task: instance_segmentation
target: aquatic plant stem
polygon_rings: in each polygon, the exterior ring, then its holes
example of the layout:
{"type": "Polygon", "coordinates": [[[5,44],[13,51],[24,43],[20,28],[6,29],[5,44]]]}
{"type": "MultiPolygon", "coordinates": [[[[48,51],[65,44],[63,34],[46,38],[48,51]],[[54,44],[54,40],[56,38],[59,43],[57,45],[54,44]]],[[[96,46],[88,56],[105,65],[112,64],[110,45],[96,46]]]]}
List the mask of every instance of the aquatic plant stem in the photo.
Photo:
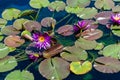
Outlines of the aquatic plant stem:
{"type": "Polygon", "coordinates": [[[88,54],[92,57],[92,59],[91,63],[93,63],[95,60],[95,56],[93,55],[94,54],[89,52],[88,54]]]}
{"type": "Polygon", "coordinates": [[[17,62],[19,62],[23,61],[28,60],[28,58],[24,58],[24,59],[17,60],[17,62]]]}
{"type": "Polygon", "coordinates": [[[60,23],[71,15],[72,14],[69,14],[67,15],[57,22],[56,25],[60,23]]]}
{"type": "Polygon", "coordinates": [[[33,62],[29,64],[24,70],[26,70],[34,64],[34,62],[33,62]]]}
{"type": "Polygon", "coordinates": [[[67,24],[73,19],[73,15],[66,23],[67,24]]]}
{"type": "Polygon", "coordinates": [[[41,9],[39,9],[35,17],[35,20],[37,20],[41,9]]]}
{"type": "Polygon", "coordinates": [[[34,17],[30,15],[29,17],[33,20],[35,20],[34,17]]]}

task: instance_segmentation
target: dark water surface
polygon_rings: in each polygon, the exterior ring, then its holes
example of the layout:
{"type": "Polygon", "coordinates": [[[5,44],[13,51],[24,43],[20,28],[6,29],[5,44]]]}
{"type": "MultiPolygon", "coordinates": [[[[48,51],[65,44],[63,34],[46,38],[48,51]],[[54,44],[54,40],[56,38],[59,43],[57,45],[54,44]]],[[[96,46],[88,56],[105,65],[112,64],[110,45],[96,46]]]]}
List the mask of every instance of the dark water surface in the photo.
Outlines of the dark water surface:
{"type": "MultiPolygon", "coordinates": [[[[82,75],[78,76],[80,75],[75,75],[71,73],[68,78],[64,79],[67,80],[120,80],[120,71],[119,73],[111,74],[104,74],[99,72],[94,69],[91,69],[93,70],[89,72],[89,73],[85,75],[82,75]],[[90,77],[88,78],[92,77],[92,79],[88,79],[84,77],[90,77]]],[[[21,10],[30,9],[31,9],[31,8],[28,3],[29,3],[29,0],[0,0],[0,15],[2,11],[7,8],[14,8],[12,7],[17,8],[21,10]]],[[[39,73],[37,69],[37,65],[36,67],[37,64],[36,64],[32,66],[28,69],[34,74],[35,80],[46,80],[46,79],[42,77],[39,73]]],[[[30,62],[31,61],[23,61],[25,62],[20,62],[18,66],[17,68],[16,66],[16,69],[20,69],[21,70],[25,68],[30,62]]],[[[50,16],[53,14],[51,13],[46,12],[47,8],[46,10],[42,10],[41,14],[40,12],[41,17],[37,20],[40,21],[42,17],[50,16]]],[[[58,19],[58,20],[62,17],[64,17],[65,13],[63,12],[61,12],[54,17],[58,19]]],[[[4,80],[4,77],[10,72],[6,72],[4,73],[0,73],[0,80],[4,80]]],[[[93,3],[91,3],[91,5],[92,7],[93,3]]]]}

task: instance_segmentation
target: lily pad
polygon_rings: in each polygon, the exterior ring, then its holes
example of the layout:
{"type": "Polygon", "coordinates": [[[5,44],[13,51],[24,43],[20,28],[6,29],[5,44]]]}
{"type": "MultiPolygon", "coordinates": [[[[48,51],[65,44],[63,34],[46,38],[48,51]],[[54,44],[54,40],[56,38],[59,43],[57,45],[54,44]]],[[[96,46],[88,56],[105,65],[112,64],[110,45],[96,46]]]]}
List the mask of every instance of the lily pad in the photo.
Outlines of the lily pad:
{"type": "Polygon", "coordinates": [[[87,73],[92,69],[92,63],[88,61],[86,61],[82,63],[79,61],[75,62],[71,62],[70,66],[70,70],[75,74],[79,75],[87,73]]]}
{"type": "Polygon", "coordinates": [[[30,6],[34,8],[39,9],[43,7],[47,7],[50,3],[49,0],[30,0],[29,5],[30,3],[30,6]]]}
{"type": "Polygon", "coordinates": [[[13,8],[9,8],[11,9],[5,9],[2,14],[2,18],[7,19],[5,20],[10,20],[18,18],[21,11],[17,9],[13,8]]]}
{"type": "Polygon", "coordinates": [[[7,20],[0,18],[0,28],[4,27],[7,23],[7,20]]]}
{"type": "Polygon", "coordinates": [[[96,0],[95,3],[95,7],[99,9],[103,9],[102,8],[105,10],[109,10],[113,8],[115,4],[113,0],[96,0]]]}
{"type": "Polygon", "coordinates": [[[54,58],[52,58],[46,59],[40,63],[39,67],[39,71],[43,77],[44,77],[51,80],[51,79],[54,80],[61,80],[65,78],[70,74],[69,67],[69,63],[66,61],[60,58],[56,57],[54,58]]]}
{"type": "Polygon", "coordinates": [[[33,74],[28,71],[22,70],[24,71],[17,70],[15,70],[11,72],[6,76],[5,80],[34,80],[34,78],[33,74]]]}
{"type": "Polygon", "coordinates": [[[51,3],[50,3],[48,7],[49,10],[52,11],[57,11],[58,12],[64,10],[66,5],[63,1],[55,1],[51,3]]]}
{"type": "Polygon", "coordinates": [[[4,37],[2,33],[0,31],[0,41],[2,41],[4,37]]]}
{"type": "Polygon", "coordinates": [[[13,69],[17,66],[17,62],[15,58],[16,57],[11,56],[7,56],[1,59],[0,60],[0,72],[4,72],[9,71],[13,69]]]}
{"type": "Polygon", "coordinates": [[[116,73],[120,71],[120,61],[116,59],[108,57],[100,57],[96,59],[95,58],[94,68],[98,71],[104,73],[116,73]]]}
{"type": "Polygon", "coordinates": [[[120,6],[118,5],[112,8],[112,12],[120,12],[120,6]]]}
{"type": "Polygon", "coordinates": [[[23,38],[22,40],[20,36],[15,36],[11,35],[7,37],[4,39],[4,42],[7,46],[17,48],[15,47],[20,47],[25,41],[23,38]]]}
{"type": "Polygon", "coordinates": [[[110,27],[112,31],[113,34],[117,36],[120,36],[120,26],[115,25],[111,25],[110,27]]]}
{"type": "Polygon", "coordinates": [[[6,26],[1,28],[1,33],[5,34],[6,35],[16,35],[20,33],[20,31],[16,30],[11,24],[10,26],[6,26]]]}
{"type": "Polygon", "coordinates": [[[88,56],[87,52],[79,47],[73,46],[71,47],[65,47],[64,49],[65,51],[60,54],[60,56],[68,61],[75,61],[86,60],[88,56]]]}
{"type": "Polygon", "coordinates": [[[84,33],[83,31],[81,35],[84,39],[91,40],[96,40],[102,37],[103,36],[103,32],[101,30],[97,29],[89,29],[85,30],[84,33]]]}
{"type": "Polygon", "coordinates": [[[0,43],[0,59],[3,58],[8,55],[10,50],[9,49],[9,48],[2,43],[0,43]]]}
{"type": "Polygon", "coordinates": [[[41,24],[36,21],[28,20],[30,21],[25,21],[23,24],[24,28],[29,31],[31,32],[31,31],[35,30],[40,31],[41,29],[41,24]]]}
{"type": "Polygon", "coordinates": [[[19,15],[19,17],[26,16],[36,13],[36,11],[34,10],[26,10],[22,11],[19,15]]]}
{"type": "Polygon", "coordinates": [[[75,43],[76,46],[81,48],[85,50],[90,50],[94,49],[97,45],[97,42],[93,40],[93,41],[88,40],[81,38],[79,38],[75,43]]]}

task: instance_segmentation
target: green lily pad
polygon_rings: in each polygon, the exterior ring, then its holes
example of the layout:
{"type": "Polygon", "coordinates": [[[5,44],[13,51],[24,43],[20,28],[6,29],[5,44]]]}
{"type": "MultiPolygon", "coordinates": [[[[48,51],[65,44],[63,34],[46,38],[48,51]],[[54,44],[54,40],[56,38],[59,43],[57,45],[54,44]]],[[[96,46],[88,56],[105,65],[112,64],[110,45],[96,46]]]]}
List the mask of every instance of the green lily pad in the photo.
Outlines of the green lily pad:
{"type": "Polygon", "coordinates": [[[1,59],[0,60],[0,72],[4,72],[9,71],[13,69],[17,66],[17,62],[15,58],[16,57],[11,56],[7,56],[1,59]]]}
{"type": "Polygon", "coordinates": [[[75,62],[71,62],[70,66],[70,70],[75,74],[79,75],[87,73],[92,69],[92,63],[88,61],[86,61],[82,63],[79,61],[75,62]]]}
{"type": "Polygon", "coordinates": [[[97,46],[93,49],[98,50],[104,49],[102,48],[104,47],[103,43],[97,43],[97,46]]]}
{"type": "Polygon", "coordinates": [[[120,6],[118,5],[112,8],[112,12],[120,12],[120,6]]]}
{"type": "Polygon", "coordinates": [[[113,34],[117,36],[120,36],[120,26],[115,25],[111,25],[111,29],[113,34]]]}
{"type": "Polygon", "coordinates": [[[7,20],[0,18],[0,28],[6,25],[7,24],[7,20]]]}
{"type": "Polygon", "coordinates": [[[54,58],[52,58],[46,59],[40,63],[39,67],[39,71],[43,77],[44,77],[51,80],[61,80],[65,78],[70,74],[69,67],[69,63],[66,61],[60,58],[56,57],[54,58]]]}
{"type": "Polygon", "coordinates": [[[9,48],[2,43],[0,43],[0,59],[8,55],[10,50],[9,49],[9,48]]]}
{"type": "Polygon", "coordinates": [[[30,0],[29,4],[30,4],[31,7],[39,9],[43,7],[47,7],[50,3],[49,0],[30,0]]]}
{"type": "Polygon", "coordinates": [[[75,46],[79,47],[85,50],[90,50],[94,49],[97,45],[97,42],[93,40],[93,41],[88,40],[81,38],[80,38],[75,42],[75,46]]]}
{"type": "Polygon", "coordinates": [[[26,34],[31,36],[31,33],[29,31],[25,30],[21,33],[22,36],[26,34]]]}
{"type": "Polygon", "coordinates": [[[26,16],[36,13],[36,11],[34,10],[26,10],[22,11],[19,15],[19,17],[26,16]]]}
{"type": "Polygon", "coordinates": [[[11,9],[5,9],[2,14],[2,18],[7,19],[5,20],[10,20],[18,18],[21,11],[17,9],[13,8],[9,8],[11,9]]]}
{"type": "Polygon", "coordinates": [[[88,56],[87,52],[79,47],[73,46],[71,47],[65,47],[64,49],[65,51],[60,54],[61,57],[69,61],[76,61],[85,60],[89,57],[88,56]]]}
{"type": "Polygon", "coordinates": [[[115,4],[113,0],[96,0],[95,4],[94,4],[96,8],[101,9],[103,8],[105,10],[109,10],[114,7],[115,4]]]}
{"type": "MultiPolygon", "coordinates": [[[[100,57],[96,59],[95,58],[94,68],[98,71],[104,73],[116,73],[120,71],[120,61],[117,59],[109,57],[100,57]]],[[[113,49],[112,48],[112,50],[113,50],[113,49]]]]}
{"type": "Polygon", "coordinates": [[[2,33],[0,31],[0,41],[2,41],[4,37],[2,33]]]}
{"type": "Polygon", "coordinates": [[[22,70],[24,71],[17,70],[15,70],[11,72],[6,76],[5,80],[34,80],[34,78],[33,74],[28,71],[22,70]]]}

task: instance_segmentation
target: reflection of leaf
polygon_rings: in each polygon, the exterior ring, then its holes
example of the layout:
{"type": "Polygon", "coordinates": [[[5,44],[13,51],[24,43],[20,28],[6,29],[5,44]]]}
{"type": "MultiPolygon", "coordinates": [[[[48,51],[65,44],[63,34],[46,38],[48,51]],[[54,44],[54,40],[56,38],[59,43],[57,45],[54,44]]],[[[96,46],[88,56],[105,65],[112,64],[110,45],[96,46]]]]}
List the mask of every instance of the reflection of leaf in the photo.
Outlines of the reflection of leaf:
{"type": "Polygon", "coordinates": [[[56,10],[58,12],[64,10],[64,9],[66,5],[63,1],[55,1],[51,3],[50,3],[48,7],[49,10],[51,11],[55,11],[56,10]]]}
{"type": "Polygon", "coordinates": [[[72,62],[70,65],[70,70],[74,73],[78,75],[87,73],[88,72],[92,69],[92,65],[91,62],[87,61],[86,61],[82,63],[78,61],[79,62],[72,62]]]}
{"type": "Polygon", "coordinates": [[[10,50],[9,49],[8,47],[1,43],[0,44],[0,58],[2,58],[8,55],[10,50]]]}
{"type": "Polygon", "coordinates": [[[0,18],[0,28],[6,25],[7,24],[7,20],[0,18]]]}
{"type": "Polygon", "coordinates": [[[56,31],[57,33],[62,35],[65,36],[69,36],[73,34],[74,33],[73,28],[73,26],[71,25],[66,25],[62,26],[56,31]]]}
{"type": "Polygon", "coordinates": [[[101,9],[103,8],[105,10],[109,10],[113,7],[114,7],[115,4],[113,0],[96,0],[95,5],[96,8],[101,9]]]}
{"type": "Polygon", "coordinates": [[[13,8],[9,8],[11,9],[5,9],[2,14],[2,18],[9,20],[10,20],[18,18],[21,11],[17,9],[13,8]]]}
{"type": "MultiPolygon", "coordinates": [[[[100,57],[96,59],[94,64],[94,68],[99,71],[105,73],[115,73],[120,71],[120,61],[116,59],[108,57],[100,57]]],[[[112,48],[112,50],[113,50],[113,49],[112,48]]]]}
{"type": "Polygon", "coordinates": [[[1,33],[5,34],[6,35],[16,35],[20,33],[20,31],[16,30],[11,24],[10,26],[6,26],[1,28],[1,33]]]}
{"type": "Polygon", "coordinates": [[[97,46],[97,42],[93,40],[93,41],[82,39],[84,38],[79,38],[75,43],[76,46],[79,47],[80,47],[85,50],[89,50],[93,49],[97,46]]]}
{"type": "Polygon", "coordinates": [[[63,58],[69,61],[80,61],[80,60],[86,60],[87,58],[88,57],[87,52],[84,50],[78,47],[75,46],[72,46],[72,47],[67,47],[63,49],[68,52],[63,52],[60,54],[62,58],[63,58]],[[68,53],[69,52],[69,53],[68,53]]]}
{"type": "Polygon", "coordinates": [[[6,76],[5,80],[19,80],[17,79],[22,80],[34,80],[34,78],[33,74],[28,71],[22,70],[24,71],[16,70],[14,71],[13,71],[6,76]]]}
{"type": "Polygon", "coordinates": [[[46,59],[40,63],[39,67],[39,71],[41,74],[42,76],[43,74],[43,78],[44,77],[51,80],[61,80],[65,78],[69,75],[70,71],[69,70],[69,63],[66,61],[60,58],[56,57],[54,58],[52,58],[46,59]]]}
{"type": "Polygon", "coordinates": [[[47,7],[49,5],[49,1],[47,0],[30,0],[30,3],[29,3],[31,7],[39,9],[43,7],[47,7]]]}
{"type": "Polygon", "coordinates": [[[87,29],[89,30],[85,30],[84,33],[83,31],[81,36],[85,39],[90,40],[95,40],[100,38],[101,36],[102,38],[103,32],[101,30],[97,29],[87,29]]]}
{"type": "Polygon", "coordinates": [[[7,56],[7,57],[0,59],[0,72],[4,72],[9,71],[13,69],[17,66],[17,62],[15,58],[11,56],[7,56]]]}
{"type": "Polygon", "coordinates": [[[20,36],[11,36],[13,35],[9,36],[4,39],[4,42],[7,46],[11,47],[15,47],[13,48],[21,46],[25,41],[23,38],[22,40],[20,36]]]}

